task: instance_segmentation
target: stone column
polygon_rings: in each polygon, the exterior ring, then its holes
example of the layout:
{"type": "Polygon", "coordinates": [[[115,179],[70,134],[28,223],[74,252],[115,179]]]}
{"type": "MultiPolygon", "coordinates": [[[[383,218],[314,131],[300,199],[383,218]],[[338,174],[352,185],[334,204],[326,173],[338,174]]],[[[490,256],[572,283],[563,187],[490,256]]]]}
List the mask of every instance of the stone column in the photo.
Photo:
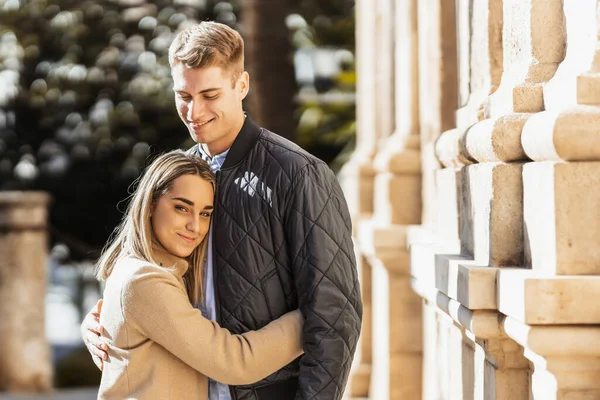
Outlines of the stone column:
{"type": "Polygon", "coordinates": [[[500,271],[497,284],[499,309],[506,317],[503,323],[506,333],[524,347],[533,367],[531,390],[534,397],[552,400],[600,398],[600,365],[597,339],[600,335],[600,314],[594,305],[600,285],[600,253],[595,239],[600,232],[593,222],[600,217],[600,203],[597,192],[600,184],[600,104],[599,53],[600,3],[596,0],[566,0],[563,5],[568,42],[565,59],[543,93],[546,110],[530,117],[524,125],[521,139],[525,153],[534,161],[523,166],[524,262],[528,270],[507,269],[500,271]]]}
{"type": "Polygon", "coordinates": [[[46,234],[48,195],[37,192],[2,192],[0,196],[0,253],[2,257],[0,264],[0,359],[0,390],[15,392],[42,392],[50,390],[52,383],[52,369],[49,346],[46,340],[44,320],[47,252],[47,238],[46,234]]]}
{"type": "MultiPolygon", "coordinates": [[[[433,270],[429,267],[434,263],[429,245],[434,242],[436,221],[440,218],[449,217],[449,221],[457,221],[440,209],[438,202],[453,202],[436,182],[436,173],[440,165],[435,149],[441,133],[456,128],[455,113],[457,106],[457,74],[456,1],[438,0],[419,0],[416,4],[417,11],[418,47],[418,123],[420,138],[422,186],[422,225],[418,227],[413,226],[408,229],[408,240],[410,247],[412,287],[422,298],[422,324],[423,334],[422,347],[423,359],[421,391],[421,399],[443,399],[442,393],[447,393],[449,382],[445,373],[448,359],[448,335],[454,330],[452,320],[437,309],[433,270]]],[[[456,202],[450,210],[457,209],[456,202]]]]}
{"type": "Polygon", "coordinates": [[[396,28],[394,22],[394,15],[396,7],[396,0],[374,0],[370,5],[375,9],[376,15],[376,22],[375,29],[377,39],[375,45],[376,80],[375,85],[377,103],[375,124],[377,133],[377,141],[376,148],[379,152],[386,141],[384,140],[394,133],[395,125],[395,85],[394,83],[396,79],[394,67],[395,63],[394,50],[396,39],[395,34],[396,28]]]}
{"type": "Polygon", "coordinates": [[[544,326],[524,324],[507,316],[503,322],[503,330],[526,349],[525,354],[532,364],[533,373],[531,377],[530,390],[533,399],[556,400],[583,400],[600,398],[600,340],[600,329],[596,326],[573,325],[569,326],[544,326]]]}
{"type": "Polygon", "coordinates": [[[563,57],[564,40],[562,2],[553,0],[543,1],[491,0],[474,2],[457,0],[460,106],[457,111],[457,130],[446,130],[436,143],[436,155],[445,168],[435,172],[438,194],[436,227],[431,244],[415,244],[412,248],[413,287],[426,298],[428,306],[451,315],[450,306],[454,305],[458,317],[452,317],[461,334],[454,328],[438,325],[437,343],[425,343],[426,347],[433,346],[442,347],[449,358],[436,369],[425,369],[436,378],[425,377],[428,382],[438,380],[448,383],[437,392],[428,393],[428,398],[527,399],[529,395],[527,376],[529,365],[519,344],[503,332],[498,322],[503,316],[498,311],[496,280],[500,270],[509,266],[523,267],[524,249],[522,162],[528,159],[521,145],[521,132],[526,121],[532,114],[543,110],[543,87],[552,77],[563,57]],[[479,329],[463,318],[467,315],[496,324],[493,332],[479,329]],[[432,287],[437,293],[435,305],[427,293],[432,287]]]}
{"type": "Polygon", "coordinates": [[[361,333],[359,344],[350,378],[347,392],[351,397],[364,398],[368,397],[371,383],[373,340],[372,329],[373,325],[372,320],[373,313],[372,306],[372,288],[371,267],[367,258],[359,251],[357,251],[357,268],[359,269],[363,304],[363,317],[361,333]]]}
{"type": "Polygon", "coordinates": [[[418,64],[420,73],[418,77],[418,104],[419,126],[421,142],[421,159],[423,175],[423,215],[422,220],[425,226],[430,227],[435,224],[436,216],[436,195],[435,172],[439,167],[439,161],[435,154],[435,144],[441,133],[456,127],[455,111],[458,106],[457,101],[457,51],[456,28],[456,1],[423,0],[418,2],[418,64]]]}
{"type": "MultiPolygon", "coordinates": [[[[377,149],[378,139],[382,135],[378,123],[378,111],[380,107],[380,98],[377,91],[378,72],[377,61],[377,45],[380,33],[377,29],[379,12],[370,0],[356,0],[356,27],[357,93],[357,103],[356,116],[357,120],[356,147],[350,159],[340,170],[340,180],[349,208],[353,223],[354,235],[361,221],[371,218],[373,212],[374,170],[373,162],[377,149]]],[[[363,305],[363,317],[362,332],[347,391],[351,397],[368,397],[371,377],[371,365],[372,343],[370,334],[371,330],[371,268],[367,260],[363,257],[359,244],[355,242],[362,291],[363,305]]]]}
{"type": "Polygon", "coordinates": [[[529,362],[523,355],[523,348],[504,333],[498,313],[490,310],[471,310],[438,291],[436,302],[438,317],[437,321],[440,338],[437,349],[442,356],[438,379],[442,382],[432,398],[453,399],[528,399],[529,362]]]}
{"type": "Polygon", "coordinates": [[[372,319],[373,329],[372,333],[373,351],[370,399],[417,399],[421,397],[421,300],[410,288],[409,255],[406,249],[406,227],[402,225],[380,226],[372,221],[365,221],[359,228],[359,240],[372,268],[372,304],[373,310],[372,319]]]}
{"type": "Polygon", "coordinates": [[[357,100],[356,117],[357,121],[356,148],[350,159],[343,167],[340,173],[340,178],[352,217],[354,229],[361,218],[370,217],[373,211],[373,180],[375,172],[373,168],[373,159],[375,155],[380,134],[377,128],[376,116],[378,107],[376,87],[376,63],[377,59],[375,49],[378,38],[376,34],[376,14],[372,2],[367,0],[356,0],[356,57],[357,79],[357,100]]]}
{"type": "Polygon", "coordinates": [[[421,300],[410,288],[409,256],[407,248],[407,226],[421,223],[421,187],[419,139],[417,0],[390,1],[380,0],[377,7],[380,13],[379,21],[383,34],[380,40],[381,52],[378,56],[381,83],[391,91],[381,90],[381,109],[377,119],[381,132],[379,150],[375,157],[374,213],[371,219],[360,224],[358,236],[360,245],[372,268],[373,350],[373,361],[370,396],[377,399],[416,399],[421,397],[421,300]],[[396,26],[395,32],[385,27],[396,26]]]}

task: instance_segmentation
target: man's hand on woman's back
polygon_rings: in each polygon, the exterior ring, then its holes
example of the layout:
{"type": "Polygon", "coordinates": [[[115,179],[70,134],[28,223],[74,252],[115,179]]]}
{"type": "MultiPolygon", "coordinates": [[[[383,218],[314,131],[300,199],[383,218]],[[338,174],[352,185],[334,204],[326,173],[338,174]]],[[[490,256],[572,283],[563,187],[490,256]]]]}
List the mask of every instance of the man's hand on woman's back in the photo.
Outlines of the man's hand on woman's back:
{"type": "Polygon", "coordinates": [[[100,338],[103,328],[99,322],[100,314],[102,306],[102,298],[97,303],[86,316],[81,325],[81,332],[84,343],[91,355],[94,362],[99,369],[103,371],[103,361],[107,359],[108,356],[107,351],[107,346],[100,338]]]}

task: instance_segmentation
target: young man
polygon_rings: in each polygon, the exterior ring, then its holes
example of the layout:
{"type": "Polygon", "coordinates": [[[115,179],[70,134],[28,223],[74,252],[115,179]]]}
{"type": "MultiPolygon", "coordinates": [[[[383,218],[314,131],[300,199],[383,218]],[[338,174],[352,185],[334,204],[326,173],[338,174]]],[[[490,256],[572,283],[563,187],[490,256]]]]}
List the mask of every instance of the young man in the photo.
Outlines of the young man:
{"type": "MultiPolygon", "coordinates": [[[[197,145],[189,150],[208,161],[217,177],[215,208],[210,234],[205,279],[205,303],[199,306],[205,315],[235,333],[258,329],[290,310],[300,309],[304,317],[304,355],[280,371],[253,385],[230,387],[214,382],[210,386],[210,400],[278,400],[297,399],[338,400],[342,397],[360,331],[362,306],[351,237],[351,223],[343,194],[331,170],[321,161],[290,142],[252,122],[243,112],[242,101],[249,91],[249,75],[244,69],[244,44],[239,34],[227,26],[212,22],[202,22],[177,34],[169,50],[177,111],[197,145]]],[[[99,368],[105,355],[98,340],[99,328],[97,322],[99,308],[89,313],[82,325],[84,339],[99,368]]]]}

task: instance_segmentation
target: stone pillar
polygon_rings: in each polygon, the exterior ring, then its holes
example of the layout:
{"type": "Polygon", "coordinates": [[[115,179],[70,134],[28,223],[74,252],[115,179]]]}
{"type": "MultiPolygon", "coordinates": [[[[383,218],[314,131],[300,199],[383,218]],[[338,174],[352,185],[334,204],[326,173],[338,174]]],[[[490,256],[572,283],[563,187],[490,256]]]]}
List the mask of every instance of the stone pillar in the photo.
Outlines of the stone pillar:
{"type": "Polygon", "coordinates": [[[597,191],[600,183],[600,136],[599,53],[600,3],[596,0],[565,0],[563,5],[567,43],[565,59],[543,92],[546,110],[530,117],[524,125],[521,139],[525,153],[534,161],[523,166],[524,263],[528,270],[507,269],[500,271],[497,285],[499,310],[506,315],[503,323],[505,332],[524,347],[533,367],[531,390],[534,397],[552,400],[600,398],[600,365],[597,339],[600,335],[600,314],[593,305],[600,289],[600,254],[595,238],[598,234],[596,224],[588,223],[600,217],[597,191]]]}
{"type": "Polygon", "coordinates": [[[407,226],[421,223],[421,182],[419,126],[418,113],[418,73],[417,0],[398,1],[379,0],[376,7],[379,11],[379,22],[382,35],[380,39],[381,54],[378,54],[380,87],[390,89],[380,91],[381,100],[377,123],[381,128],[379,150],[374,159],[375,178],[374,187],[374,212],[372,218],[359,224],[358,241],[371,266],[373,323],[373,361],[370,397],[376,399],[417,399],[421,397],[421,299],[411,290],[410,281],[409,259],[406,236],[407,226]],[[395,25],[396,31],[387,28],[395,25]]]}
{"type": "Polygon", "coordinates": [[[597,340],[600,335],[600,312],[593,305],[600,287],[600,253],[595,239],[600,233],[594,221],[600,218],[597,188],[600,183],[600,66],[599,47],[600,1],[563,0],[500,1],[488,0],[486,17],[480,11],[485,2],[459,2],[459,30],[461,107],[458,111],[458,130],[445,132],[437,143],[437,155],[445,169],[437,171],[438,212],[452,217],[440,219],[430,243],[416,242],[411,246],[413,286],[428,304],[424,349],[426,361],[434,347],[442,360],[435,369],[426,364],[424,382],[439,382],[438,389],[427,391],[425,398],[540,399],[600,399],[600,375],[597,340]],[[491,27],[502,24],[502,76],[499,86],[480,82],[494,82],[493,60],[499,56],[491,27]],[[468,314],[499,322],[496,329],[485,334],[465,318],[468,314]],[[463,59],[465,48],[478,46],[477,34],[483,33],[482,22],[487,23],[487,50],[470,51],[468,64],[463,59]],[[472,78],[482,64],[488,72],[485,80],[472,78]],[[461,15],[473,18],[468,27],[462,26],[461,15]],[[498,2],[503,4],[501,20],[497,10],[498,2]],[[488,95],[477,97],[483,87],[488,95]]]}
{"type": "Polygon", "coordinates": [[[395,61],[394,50],[396,40],[395,36],[394,15],[396,4],[396,0],[374,0],[370,5],[375,9],[376,15],[375,24],[376,37],[375,50],[376,80],[375,84],[377,108],[375,110],[375,124],[378,135],[376,149],[381,150],[382,146],[387,142],[384,140],[394,133],[395,125],[395,85],[394,83],[396,78],[394,68],[395,61]]]}
{"type": "MultiPolygon", "coordinates": [[[[374,171],[373,162],[381,133],[377,121],[380,107],[377,89],[377,44],[379,40],[377,25],[378,14],[371,0],[356,0],[356,34],[357,84],[357,103],[356,116],[357,120],[356,147],[350,159],[340,170],[340,179],[352,219],[354,236],[361,221],[372,217],[373,209],[374,171]]],[[[371,377],[371,365],[372,343],[370,334],[371,330],[371,267],[362,254],[359,244],[355,242],[359,272],[363,301],[363,317],[362,332],[349,381],[347,393],[352,397],[368,397],[371,377]]]]}
{"type": "MultiPolygon", "coordinates": [[[[371,266],[373,323],[371,398],[379,399],[399,398],[448,399],[600,399],[599,349],[600,311],[594,306],[600,287],[600,252],[597,245],[600,229],[593,221],[600,219],[600,28],[600,0],[407,0],[396,2],[395,11],[385,2],[377,2],[396,13],[398,55],[394,75],[396,128],[393,135],[374,129],[381,145],[373,161],[375,198],[370,218],[361,219],[356,238],[362,253],[371,266]],[[423,360],[422,387],[413,384],[420,379],[411,368],[423,360]],[[406,291],[407,284],[421,297],[411,297],[406,291]],[[413,213],[421,203],[421,221],[413,213]],[[422,328],[422,342],[413,338],[422,328]],[[422,202],[416,195],[422,186],[422,202]],[[413,160],[420,153],[420,165],[413,160]],[[422,313],[414,313],[422,303],[422,313]]],[[[385,111],[372,114],[373,127],[389,126],[385,111]]]]}
{"type": "Polygon", "coordinates": [[[410,289],[409,256],[406,246],[406,227],[402,225],[380,226],[375,221],[364,221],[359,228],[359,240],[372,268],[372,313],[373,335],[372,371],[370,399],[417,399],[421,397],[421,299],[410,289]]]}
{"type": "Polygon", "coordinates": [[[371,378],[373,342],[372,329],[373,325],[372,320],[373,313],[372,306],[372,288],[371,267],[367,258],[357,250],[357,268],[359,269],[361,286],[363,303],[363,319],[360,339],[357,351],[353,368],[349,382],[349,387],[347,391],[351,397],[364,398],[368,397],[370,388],[371,378]]]}
{"type": "Polygon", "coordinates": [[[426,398],[471,399],[529,399],[528,379],[529,363],[523,354],[524,349],[501,329],[496,282],[500,270],[507,267],[522,267],[524,262],[523,185],[521,174],[526,155],[521,144],[521,132],[526,121],[532,114],[543,110],[543,87],[552,77],[563,57],[562,1],[545,1],[489,0],[476,2],[457,0],[457,31],[459,62],[459,104],[457,112],[457,128],[446,130],[435,144],[439,162],[446,168],[435,171],[437,195],[437,222],[429,244],[413,242],[411,248],[412,258],[413,287],[425,298],[427,306],[452,317],[453,325],[446,319],[439,319],[437,324],[427,324],[437,330],[437,340],[425,343],[426,348],[435,346],[448,356],[436,369],[426,366],[425,372],[436,376],[425,378],[425,382],[443,381],[438,391],[428,392],[426,398]],[[437,291],[435,304],[428,291],[437,291]],[[488,327],[483,329],[477,326],[483,320],[488,327]]]}
{"type": "Polygon", "coordinates": [[[376,86],[376,44],[378,39],[376,35],[376,15],[372,3],[367,0],[356,0],[356,37],[357,99],[356,120],[357,118],[356,148],[350,159],[343,167],[340,173],[340,177],[355,229],[360,218],[369,218],[373,211],[373,181],[374,175],[373,162],[380,134],[377,128],[376,117],[378,108],[376,86]]]}
{"type": "Polygon", "coordinates": [[[0,253],[2,257],[0,264],[0,351],[0,390],[15,392],[42,392],[50,390],[52,383],[52,369],[49,346],[46,340],[44,320],[47,252],[47,238],[46,234],[48,195],[37,192],[2,192],[0,196],[0,253]]]}
{"type": "MultiPolygon", "coordinates": [[[[436,183],[436,171],[440,168],[439,160],[436,156],[436,144],[440,138],[441,133],[456,127],[455,112],[457,105],[457,71],[456,4],[454,0],[420,0],[414,3],[417,10],[416,21],[418,36],[418,64],[419,76],[415,78],[418,83],[418,125],[420,137],[422,188],[422,226],[408,228],[408,242],[410,246],[412,289],[422,297],[422,325],[423,333],[422,346],[423,362],[420,399],[444,399],[443,394],[447,394],[450,382],[447,375],[448,343],[450,332],[458,330],[446,314],[440,313],[436,305],[436,292],[433,270],[429,267],[434,263],[429,245],[434,242],[436,221],[440,218],[449,216],[437,206],[440,201],[453,202],[436,183]]],[[[453,210],[457,209],[455,202],[453,210]]]]}
{"type": "Polygon", "coordinates": [[[561,0],[502,0],[503,8],[503,70],[502,79],[499,87],[489,99],[485,112],[487,118],[493,118],[513,113],[534,113],[544,110],[543,91],[545,84],[551,80],[565,56],[565,45],[564,14],[561,0]]]}
{"type": "Polygon", "coordinates": [[[424,226],[429,227],[435,223],[436,217],[436,197],[435,172],[439,167],[439,161],[435,154],[435,144],[442,132],[456,127],[455,111],[457,107],[457,51],[456,28],[456,0],[422,0],[418,2],[417,17],[418,41],[418,64],[420,73],[418,77],[418,104],[419,126],[421,142],[421,156],[423,183],[423,215],[422,219],[424,226]]]}
{"type": "Polygon", "coordinates": [[[498,313],[490,310],[471,310],[438,291],[436,302],[438,317],[437,321],[439,334],[438,353],[442,355],[438,378],[441,383],[432,398],[443,399],[528,399],[529,362],[523,355],[523,348],[504,333],[498,313]]]}
{"type": "Polygon", "coordinates": [[[530,390],[533,399],[556,400],[583,400],[600,398],[600,343],[599,338],[600,328],[593,326],[576,325],[568,326],[544,326],[524,324],[507,316],[503,321],[503,328],[506,333],[516,340],[526,349],[525,354],[532,364],[533,373],[531,377],[530,390]]]}

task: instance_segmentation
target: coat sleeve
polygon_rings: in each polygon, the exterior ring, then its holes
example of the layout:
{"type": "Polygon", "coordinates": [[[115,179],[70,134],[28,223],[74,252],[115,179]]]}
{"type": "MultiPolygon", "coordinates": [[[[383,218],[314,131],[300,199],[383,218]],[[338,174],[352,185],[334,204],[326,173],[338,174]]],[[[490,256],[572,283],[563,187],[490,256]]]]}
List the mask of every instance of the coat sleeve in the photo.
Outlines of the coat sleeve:
{"type": "Polygon", "coordinates": [[[217,381],[230,385],[250,384],[269,375],[295,359],[301,354],[302,315],[297,310],[284,315],[258,331],[252,331],[239,335],[234,335],[214,322],[203,317],[200,311],[191,305],[183,287],[172,274],[160,267],[150,265],[138,269],[123,288],[122,297],[123,316],[127,322],[145,336],[162,346],[188,365],[205,375],[217,381]]]}
{"type": "Polygon", "coordinates": [[[307,165],[297,177],[286,202],[285,228],[300,310],[304,316],[303,348],[305,353],[300,362],[299,388],[296,396],[296,400],[341,400],[349,373],[360,331],[362,315],[362,304],[351,235],[351,223],[347,205],[340,187],[332,171],[323,163],[307,165]]]}

